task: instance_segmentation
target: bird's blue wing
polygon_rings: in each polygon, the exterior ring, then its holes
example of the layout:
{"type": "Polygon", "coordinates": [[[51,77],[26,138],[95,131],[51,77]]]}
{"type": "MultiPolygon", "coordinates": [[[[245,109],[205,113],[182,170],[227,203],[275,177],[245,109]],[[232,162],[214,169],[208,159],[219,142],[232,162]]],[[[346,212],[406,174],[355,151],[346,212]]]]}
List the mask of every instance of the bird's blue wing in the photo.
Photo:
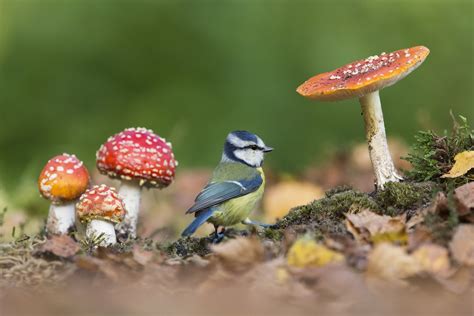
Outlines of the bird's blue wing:
{"type": "Polygon", "coordinates": [[[199,194],[196,198],[195,203],[186,213],[194,213],[208,208],[222,203],[228,200],[248,194],[254,192],[262,185],[263,181],[262,177],[258,173],[251,179],[246,180],[214,182],[207,185],[199,194]]]}

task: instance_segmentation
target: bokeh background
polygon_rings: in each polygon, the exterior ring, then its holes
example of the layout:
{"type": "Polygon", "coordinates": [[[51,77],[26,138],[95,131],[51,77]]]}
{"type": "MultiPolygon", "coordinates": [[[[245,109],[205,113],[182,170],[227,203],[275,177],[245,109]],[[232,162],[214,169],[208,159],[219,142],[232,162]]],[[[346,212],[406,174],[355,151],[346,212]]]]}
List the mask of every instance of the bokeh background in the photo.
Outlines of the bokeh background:
{"type": "MultiPolygon", "coordinates": [[[[127,127],[146,126],[172,142],[179,165],[175,193],[178,197],[181,189],[194,193],[207,178],[207,170],[218,162],[224,138],[230,130],[245,129],[255,132],[276,149],[268,158],[266,166],[276,178],[305,178],[310,182],[329,178],[325,172],[330,168],[350,172],[353,167],[339,168],[340,152],[349,149],[356,165],[367,150],[356,145],[364,142],[363,122],[357,100],[333,103],[318,103],[304,99],[295,92],[297,86],[311,76],[371,55],[417,45],[426,45],[432,52],[423,65],[403,81],[381,93],[388,135],[394,139],[395,156],[412,141],[415,131],[429,128],[441,131],[451,126],[449,111],[474,119],[473,75],[473,3],[468,0],[355,1],[257,0],[210,1],[102,1],[0,0],[0,207],[20,208],[35,214],[47,214],[47,202],[38,197],[35,180],[43,165],[50,157],[63,152],[75,153],[93,171],[96,149],[111,135],[127,127]],[[196,180],[179,185],[180,178],[190,174],[193,169],[196,180]]],[[[184,208],[192,197],[177,205],[184,208]]]]}

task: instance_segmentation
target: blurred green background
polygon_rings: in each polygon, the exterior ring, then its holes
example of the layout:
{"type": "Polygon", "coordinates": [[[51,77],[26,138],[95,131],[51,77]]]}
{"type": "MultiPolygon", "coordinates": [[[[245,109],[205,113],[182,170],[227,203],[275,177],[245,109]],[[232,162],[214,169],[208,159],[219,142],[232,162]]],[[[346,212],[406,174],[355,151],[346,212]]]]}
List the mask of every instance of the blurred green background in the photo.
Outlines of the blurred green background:
{"type": "Polygon", "coordinates": [[[324,154],[332,149],[364,141],[363,125],[358,102],[318,103],[304,99],[295,92],[296,87],[310,76],[371,55],[417,45],[430,47],[431,54],[422,66],[403,81],[381,93],[388,135],[411,141],[415,130],[427,128],[442,130],[450,127],[449,109],[473,120],[473,1],[303,1],[299,0],[273,1],[248,0],[234,1],[96,1],[2,0],[0,4],[0,181],[8,193],[24,183],[32,183],[48,157],[64,152],[75,153],[92,169],[94,165],[95,152],[107,137],[127,127],[146,126],[173,142],[180,168],[211,166],[217,163],[226,133],[235,129],[247,129],[258,134],[277,151],[268,158],[267,165],[279,172],[296,172],[324,158],[324,154]]]}

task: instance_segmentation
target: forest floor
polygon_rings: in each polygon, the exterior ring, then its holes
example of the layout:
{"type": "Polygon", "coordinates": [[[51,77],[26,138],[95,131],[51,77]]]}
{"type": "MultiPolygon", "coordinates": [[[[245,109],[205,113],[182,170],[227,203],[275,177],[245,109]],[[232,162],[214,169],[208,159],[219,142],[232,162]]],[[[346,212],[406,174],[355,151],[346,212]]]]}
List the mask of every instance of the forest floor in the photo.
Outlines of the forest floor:
{"type": "Polygon", "coordinates": [[[305,205],[293,208],[271,228],[242,230],[230,229],[222,243],[212,244],[209,237],[196,237],[158,242],[149,238],[124,241],[109,249],[96,247],[93,241],[78,241],[72,236],[21,235],[12,241],[0,243],[0,315],[63,315],[67,314],[108,315],[215,315],[307,315],[472,315],[474,311],[474,187],[473,157],[462,162],[457,154],[473,152],[474,148],[473,134],[467,122],[455,123],[452,133],[439,136],[432,132],[421,132],[407,159],[414,168],[405,174],[406,181],[388,184],[382,189],[366,193],[344,185],[328,190],[323,197],[305,205]],[[463,165],[461,171],[452,169],[459,160],[463,165]]]}

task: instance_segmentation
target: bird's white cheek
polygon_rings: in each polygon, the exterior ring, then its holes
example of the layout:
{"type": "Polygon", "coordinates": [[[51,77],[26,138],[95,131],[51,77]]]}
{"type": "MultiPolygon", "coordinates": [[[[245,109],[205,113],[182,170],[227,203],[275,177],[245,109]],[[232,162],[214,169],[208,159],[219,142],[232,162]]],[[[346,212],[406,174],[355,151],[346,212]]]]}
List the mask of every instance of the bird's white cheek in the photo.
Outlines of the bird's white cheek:
{"type": "Polygon", "coordinates": [[[252,166],[258,167],[261,166],[263,159],[263,152],[251,150],[236,150],[234,153],[236,157],[244,161],[248,164],[252,166]]]}

